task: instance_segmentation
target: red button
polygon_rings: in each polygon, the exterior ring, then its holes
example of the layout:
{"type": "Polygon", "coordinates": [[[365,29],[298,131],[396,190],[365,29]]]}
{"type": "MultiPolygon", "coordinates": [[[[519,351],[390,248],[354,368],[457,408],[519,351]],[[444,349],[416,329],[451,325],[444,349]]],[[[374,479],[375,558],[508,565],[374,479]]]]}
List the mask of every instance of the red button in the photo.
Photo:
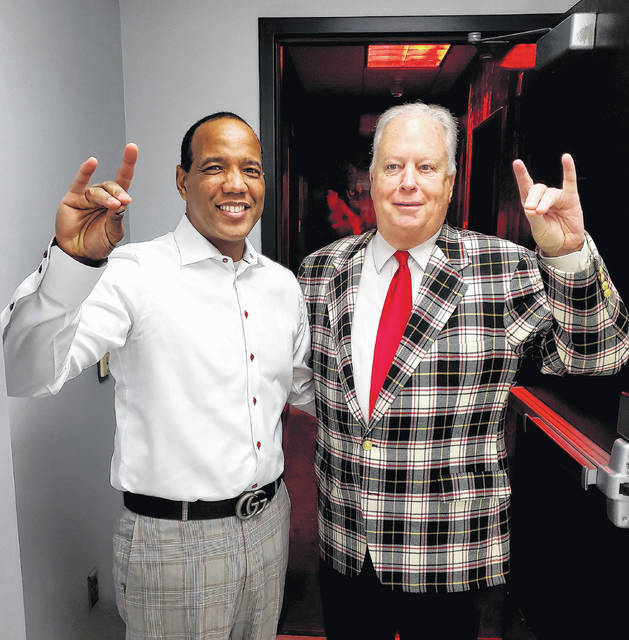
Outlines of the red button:
{"type": "Polygon", "coordinates": [[[228,259],[227,258],[223,258],[223,263],[227,263],[228,261],[228,259]]]}
{"type": "Polygon", "coordinates": [[[257,400],[254,396],[253,400],[253,404],[255,405],[257,404],[257,400]]]}
{"type": "Polygon", "coordinates": [[[248,312],[245,310],[244,314],[245,318],[248,318],[248,312]]]}
{"type": "Polygon", "coordinates": [[[261,442],[259,440],[257,443],[257,447],[259,450],[261,446],[261,442]]]}
{"type": "Polygon", "coordinates": [[[47,250],[46,249],[43,253],[43,257],[46,258],[48,254],[47,250]]]}
{"type": "Polygon", "coordinates": [[[254,354],[250,354],[250,360],[253,361],[254,359],[254,354]]]}
{"type": "Polygon", "coordinates": [[[256,483],[252,485],[252,489],[253,487],[254,489],[258,487],[258,484],[256,483]]]}

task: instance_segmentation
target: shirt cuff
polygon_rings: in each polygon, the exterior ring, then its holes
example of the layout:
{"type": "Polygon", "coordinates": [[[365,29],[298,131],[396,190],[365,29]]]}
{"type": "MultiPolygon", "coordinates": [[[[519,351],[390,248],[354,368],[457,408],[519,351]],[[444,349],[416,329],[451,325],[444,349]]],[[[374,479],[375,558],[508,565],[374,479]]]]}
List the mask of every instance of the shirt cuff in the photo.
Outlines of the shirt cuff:
{"type": "Polygon", "coordinates": [[[557,270],[569,273],[574,273],[584,271],[587,269],[591,261],[591,257],[587,242],[585,240],[582,248],[578,251],[564,255],[555,257],[546,256],[540,251],[540,258],[547,264],[557,270]]]}
{"type": "Polygon", "coordinates": [[[97,267],[88,266],[79,262],[67,254],[57,246],[51,246],[48,265],[40,286],[40,292],[66,307],[71,308],[79,306],[90,293],[106,268],[106,262],[103,266],[97,267]]]}

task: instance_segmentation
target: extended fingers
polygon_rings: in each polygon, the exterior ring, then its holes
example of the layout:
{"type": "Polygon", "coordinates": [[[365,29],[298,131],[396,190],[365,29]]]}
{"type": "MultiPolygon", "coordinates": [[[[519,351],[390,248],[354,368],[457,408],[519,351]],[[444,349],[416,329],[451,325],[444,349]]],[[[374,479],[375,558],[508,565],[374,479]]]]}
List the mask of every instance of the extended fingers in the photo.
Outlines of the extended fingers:
{"type": "Polygon", "coordinates": [[[561,158],[563,171],[563,177],[562,188],[569,193],[578,193],[576,167],[574,161],[571,155],[567,153],[564,153],[561,158]]]}
{"type": "Polygon", "coordinates": [[[534,183],[523,161],[518,159],[513,162],[513,170],[520,195],[521,201],[523,205],[527,199],[529,191],[534,183]]]}
{"type": "Polygon", "coordinates": [[[69,192],[78,195],[83,195],[86,189],[90,179],[94,172],[98,163],[97,158],[91,157],[82,163],[69,188],[69,192]]]}
{"type": "Polygon", "coordinates": [[[125,147],[120,165],[115,180],[122,188],[126,190],[130,187],[134,174],[135,165],[137,161],[138,153],[138,149],[137,145],[133,143],[129,143],[125,147]]]}

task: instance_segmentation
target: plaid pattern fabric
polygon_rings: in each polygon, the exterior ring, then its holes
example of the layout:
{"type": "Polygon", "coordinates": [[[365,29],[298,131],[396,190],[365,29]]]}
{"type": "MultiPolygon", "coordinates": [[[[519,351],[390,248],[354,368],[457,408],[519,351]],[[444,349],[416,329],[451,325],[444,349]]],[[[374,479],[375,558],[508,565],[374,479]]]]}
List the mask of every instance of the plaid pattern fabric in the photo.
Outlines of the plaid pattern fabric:
{"type": "Polygon", "coordinates": [[[319,498],[320,553],[340,573],[352,575],[359,573],[367,546],[381,581],[392,588],[412,592],[453,592],[504,583],[509,566],[509,487],[502,419],[516,372],[524,356],[536,357],[545,373],[615,373],[629,357],[627,312],[589,235],[586,240],[592,257],[590,271],[573,274],[560,273],[538,261],[532,252],[507,241],[444,225],[425,271],[409,322],[370,419],[366,420],[357,403],[352,371],[351,332],[354,304],[366,247],[374,232],[339,240],[305,258],[298,275],[307,301],[311,326],[318,424],[315,461],[319,498]],[[608,295],[600,284],[607,280],[608,295]]]}
{"type": "Polygon", "coordinates": [[[279,490],[263,512],[246,521],[232,517],[210,520],[181,521],[144,517],[123,508],[114,533],[114,582],[119,613],[126,623],[126,640],[267,640],[276,636],[288,559],[290,504],[286,486],[282,482],[279,490]]]}

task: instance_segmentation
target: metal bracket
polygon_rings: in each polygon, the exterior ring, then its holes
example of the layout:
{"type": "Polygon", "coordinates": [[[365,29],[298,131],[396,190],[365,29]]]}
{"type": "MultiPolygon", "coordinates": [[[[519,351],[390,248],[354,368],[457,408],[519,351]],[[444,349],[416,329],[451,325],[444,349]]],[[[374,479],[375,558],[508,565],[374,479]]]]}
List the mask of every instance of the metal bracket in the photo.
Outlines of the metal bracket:
{"type": "Polygon", "coordinates": [[[551,31],[551,27],[547,27],[538,29],[511,33],[498,36],[492,36],[483,38],[481,32],[469,32],[467,35],[467,40],[469,44],[477,44],[481,43],[492,44],[507,44],[520,39],[545,34],[551,31]]]}
{"type": "Polygon", "coordinates": [[[599,466],[597,470],[596,485],[601,492],[607,497],[607,513],[610,520],[617,526],[623,528],[629,528],[629,442],[619,437],[614,442],[608,466],[599,466]]]}
{"type": "Polygon", "coordinates": [[[536,69],[541,69],[562,57],[569,51],[590,50],[594,48],[596,31],[597,17],[595,13],[574,13],[537,41],[536,69]]]}

